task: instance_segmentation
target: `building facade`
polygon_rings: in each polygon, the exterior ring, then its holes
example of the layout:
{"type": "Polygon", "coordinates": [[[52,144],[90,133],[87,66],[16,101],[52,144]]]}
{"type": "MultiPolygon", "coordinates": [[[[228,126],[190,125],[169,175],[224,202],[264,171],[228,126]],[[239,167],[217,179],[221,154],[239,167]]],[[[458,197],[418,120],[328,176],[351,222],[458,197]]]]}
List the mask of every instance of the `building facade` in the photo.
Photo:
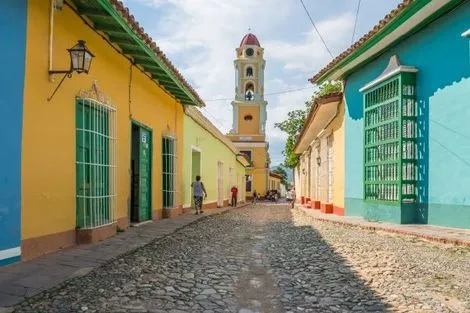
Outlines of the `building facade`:
{"type": "Polygon", "coordinates": [[[344,80],[345,107],[345,214],[362,216],[369,220],[379,220],[400,223],[419,223],[453,227],[470,228],[470,199],[468,189],[470,182],[469,156],[470,152],[470,135],[468,101],[470,94],[470,66],[469,33],[470,1],[444,0],[431,1],[417,0],[404,2],[364,37],[312,78],[312,82],[321,83],[327,80],[344,80]]]}
{"type": "Polygon", "coordinates": [[[9,48],[1,50],[0,54],[5,63],[7,75],[0,75],[0,82],[4,87],[0,99],[0,142],[2,146],[0,150],[0,266],[20,259],[21,247],[21,199],[22,195],[21,184],[21,152],[24,76],[25,64],[27,21],[27,0],[7,0],[2,3],[0,13],[1,17],[0,32],[5,41],[9,43],[9,48]]]}
{"type": "Polygon", "coordinates": [[[295,182],[296,198],[305,206],[320,210],[325,213],[344,214],[344,107],[343,93],[334,93],[316,99],[307,118],[306,122],[295,144],[295,153],[300,155],[299,164],[294,170],[296,178],[295,182]]]}
{"type": "Polygon", "coordinates": [[[9,1],[0,5],[8,26],[0,29],[3,34],[13,34],[11,50],[2,52],[15,68],[8,79],[15,86],[7,91],[7,108],[1,105],[0,126],[9,128],[1,132],[0,142],[9,148],[9,155],[1,154],[4,168],[0,172],[9,188],[0,188],[0,260],[2,264],[28,259],[79,243],[100,240],[116,234],[117,228],[126,228],[129,224],[182,214],[182,181],[179,176],[183,169],[183,148],[184,106],[203,105],[200,98],[130,15],[119,0],[81,1],[76,0],[54,1],[30,0],[26,1],[9,1]],[[83,64],[71,63],[70,48],[85,47],[91,51],[94,58],[88,57],[83,64]],[[79,65],[86,69],[78,71],[79,65]]]}
{"type": "Polygon", "coordinates": [[[281,191],[281,181],[282,177],[279,174],[272,172],[269,173],[268,184],[268,191],[272,191],[274,190],[278,192],[279,194],[281,191]]]}
{"type": "Polygon", "coordinates": [[[193,197],[191,184],[195,179],[197,175],[201,176],[201,179],[206,189],[208,196],[204,201],[203,208],[207,209],[227,206],[231,200],[231,187],[236,186],[239,190],[237,202],[241,203],[245,201],[245,168],[251,164],[244,156],[240,155],[238,150],[230,140],[224,135],[206,118],[202,114],[199,110],[193,107],[187,107],[185,111],[184,124],[183,181],[183,208],[188,209],[193,207],[193,197]]]}
{"type": "Polygon", "coordinates": [[[241,152],[248,156],[252,164],[247,170],[246,177],[246,192],[249,197],[256,191],[259,195],[264,196],[268,188],[269,167],[268,144],[266,141],[265,130],[267,115],[266,109],[267,103],[264,99],[264,79],[265,61],[263,57],[264,51],[255,35],[249,33],[242,38],[239,48],[236,49],[236,58],[234,62],[235,72],[235,99],[232,103],[233,109],[233,126],[228,137],[241,152]]]}

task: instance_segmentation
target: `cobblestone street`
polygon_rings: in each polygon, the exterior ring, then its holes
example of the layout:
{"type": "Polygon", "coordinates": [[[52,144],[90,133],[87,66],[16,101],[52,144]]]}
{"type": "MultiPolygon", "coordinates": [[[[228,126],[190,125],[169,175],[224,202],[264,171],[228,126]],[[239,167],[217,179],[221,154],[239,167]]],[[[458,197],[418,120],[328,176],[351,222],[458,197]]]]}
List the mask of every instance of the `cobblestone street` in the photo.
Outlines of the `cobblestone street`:
{"type": "Polygon", "coordinates": [[[338,226],[331,223],[316,221],[298,209],[291,210],[283,205],[259,204],[203,219],[180,230],[171,236],[156,241],[97,269],[85,276],[73,279],[60,286],[29,299],[16,307],[15,312],[233,312],[239,313],[262,312],[270,313],[283,312],[470,312],[470,249],[427,242],[419,239],[338,226]]]}

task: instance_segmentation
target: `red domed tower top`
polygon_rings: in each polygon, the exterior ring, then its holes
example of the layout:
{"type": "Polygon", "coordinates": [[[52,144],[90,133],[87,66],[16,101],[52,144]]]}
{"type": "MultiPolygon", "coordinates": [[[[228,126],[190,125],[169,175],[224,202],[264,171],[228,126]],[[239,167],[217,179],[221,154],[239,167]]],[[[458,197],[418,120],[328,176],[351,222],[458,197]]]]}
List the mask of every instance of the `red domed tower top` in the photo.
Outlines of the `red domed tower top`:
{"type": "Polygon", "coordinates": [[[249,33],[245,35],[241,41],[240,46],[240,47],[244,45],[255,45],[259,47],[260,47],[260,44],[257,38],[254,34],[250,33],[249,33]]]}

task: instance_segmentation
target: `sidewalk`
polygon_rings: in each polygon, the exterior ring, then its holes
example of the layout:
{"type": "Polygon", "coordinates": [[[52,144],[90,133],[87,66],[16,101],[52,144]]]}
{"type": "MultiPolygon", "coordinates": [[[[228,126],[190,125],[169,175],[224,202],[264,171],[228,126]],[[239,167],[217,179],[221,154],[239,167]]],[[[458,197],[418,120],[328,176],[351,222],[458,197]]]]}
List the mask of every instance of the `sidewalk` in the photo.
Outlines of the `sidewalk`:
{"type": "MultiPolygon", "coordinates": [[[[176,217],[143,224],[137,227],[132,227],[107,240],[92,244],[76,246],[72,248],[63,250],[25,262],[6,267],[0,267],[0,313],[11,312],[4,307],[12,306],[23,301],[26,297],[30,297],[55,286],[71,278],[84,275],[103,264],[119,256],[144,246],[154,240],[163,238],[188,225],[205,217],[222,213],[228,211],[230,207],[205,210],[204,215],[195,215],[190,213],[176,217]]],[[[244,204],[238,207],[248,205],[244,204]]]]}
{"type": "Polygon", "coordinates": [[[417,224],[395,224],[384,222],[369,222],[360,217],[348,216],[340,216],[332,214],[324,214],[318,210],[305,208],[299,205],[296,206],[296,207],[315,219],[334,223],[346,226],[351,226],[374,231],[381,231],[417,237],[432,241],[443,243],[470,247],[470,229],[464,229],[444,227],[431,225],[417,224]]]}

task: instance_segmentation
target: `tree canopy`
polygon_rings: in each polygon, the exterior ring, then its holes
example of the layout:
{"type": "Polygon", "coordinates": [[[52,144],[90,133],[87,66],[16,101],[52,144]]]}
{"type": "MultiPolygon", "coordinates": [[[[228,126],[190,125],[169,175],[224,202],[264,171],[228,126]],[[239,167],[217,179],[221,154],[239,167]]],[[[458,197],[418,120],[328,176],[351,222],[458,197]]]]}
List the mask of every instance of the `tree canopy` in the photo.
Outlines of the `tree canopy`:
{"type": "Polygon", "coordinates": [[[343,85],[338,81],[329,81],[319,86],[319,87],[313,94],[309,101],[305,102],[306,108],[288,112],[288,118],[282,122],[278,123],[275,123],[275,126],[288,135],[283,153],[285,158],[283,164],[285,167],[292,168],[296,167],[299,161],[299,156],[295,154],[294,149],[297,137],[300,133],[305,123],[305,119],[310,111],[313,104],[317,98],[328,94],[341,91],[343,85]]]}

